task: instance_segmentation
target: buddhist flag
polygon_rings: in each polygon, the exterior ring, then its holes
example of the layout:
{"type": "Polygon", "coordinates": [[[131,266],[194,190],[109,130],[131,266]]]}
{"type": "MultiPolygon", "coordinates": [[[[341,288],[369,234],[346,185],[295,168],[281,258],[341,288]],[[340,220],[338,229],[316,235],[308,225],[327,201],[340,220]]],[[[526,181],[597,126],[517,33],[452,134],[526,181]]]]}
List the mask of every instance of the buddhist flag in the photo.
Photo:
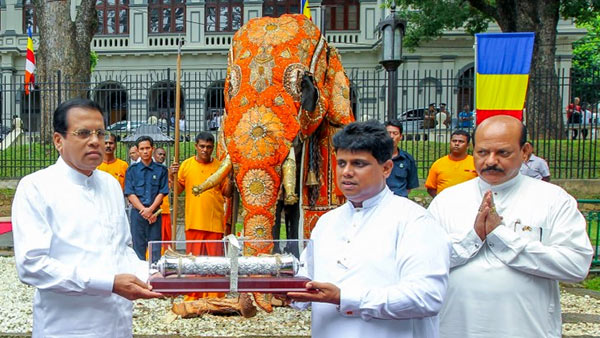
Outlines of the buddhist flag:
{"type": "Polygon", "coordinates": [[[300,7],[302,12],[307,18],[311,19],[311,12],[310,12],[308,0],[301,0],[301,5],[300,7]]]}
{"type": "Polygon", "coordinates": [[[27,33],[28,34],[27,45],[26,60],[25,73],[25,94],[28,95],[30,90],[34,88],[34,74],[36,66],[35,65],[35,57],[33,48],[32,31],[31,25],[30,27],[29,25],[27,33]]]}
{"type": "Polygon", "coordinates": [[[477,124],[490,116],[503,114],[512,116],[521,119],[525,102],[534,43],[534,33],[528,32],[524,33],[488,33],[476,34],[477,43],[476,54],[476,98],[477,124]]]}

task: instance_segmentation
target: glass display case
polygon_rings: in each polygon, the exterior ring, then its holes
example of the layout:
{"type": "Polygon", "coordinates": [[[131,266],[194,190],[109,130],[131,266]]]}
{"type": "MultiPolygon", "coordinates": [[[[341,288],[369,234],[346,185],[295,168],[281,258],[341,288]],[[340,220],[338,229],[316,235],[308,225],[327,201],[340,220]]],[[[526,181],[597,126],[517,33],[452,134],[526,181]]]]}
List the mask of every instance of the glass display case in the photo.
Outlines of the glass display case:
{"type": "Polygon", "coordinates": [[[312,254],[304,255],[307,259],[300,260],[299,254],[304,250],[313,253],[312,240],[246,240],[231,235],[220,241],[150,241],[148,249],[151,274],[155,274],[149,281],[155,291],[167,294],[181,294],[193,292],[252,292],[277,293],[310,291],[306,287],[312,267],[312,254]],[[161,257],[154,257],[152,247],[161,246],[161,257]],[[251,256],[250,252],[256,252],[256,248],[261,248],[260,252],[269,252],[251,256]]]}

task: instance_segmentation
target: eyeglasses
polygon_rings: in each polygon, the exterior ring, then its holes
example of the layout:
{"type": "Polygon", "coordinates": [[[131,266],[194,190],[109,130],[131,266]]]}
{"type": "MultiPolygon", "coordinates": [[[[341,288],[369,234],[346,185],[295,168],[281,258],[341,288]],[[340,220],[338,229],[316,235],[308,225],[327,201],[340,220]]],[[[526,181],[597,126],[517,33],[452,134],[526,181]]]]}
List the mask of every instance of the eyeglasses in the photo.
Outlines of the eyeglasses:
{"type": "Polygon", "coordinates": [[[100,139],[104,139],[107,133],[107,131],[103,129],[92,130],[84,129],[79,129],[69,133],[83,140],[85,140],[91,137],[91,135],[95,134],[100,139]]]}

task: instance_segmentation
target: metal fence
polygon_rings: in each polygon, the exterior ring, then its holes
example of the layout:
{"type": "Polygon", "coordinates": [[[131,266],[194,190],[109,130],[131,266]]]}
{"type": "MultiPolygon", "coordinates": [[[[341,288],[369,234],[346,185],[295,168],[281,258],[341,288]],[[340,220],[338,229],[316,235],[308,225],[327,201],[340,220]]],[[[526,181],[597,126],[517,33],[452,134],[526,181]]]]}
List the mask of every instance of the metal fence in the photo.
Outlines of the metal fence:
{"type": "Polygon", "coordinates": [[[581,210],[581,206],[580,209],[586,218],[587,226],[587,232],[590,238],[591,243],[594,250],[592,265],[596,266],[600,265],[600,254],[599,250],[600,244],[600,200],[596,199],[580,199],[576,201],[581,205],[579,206],[585,205],[592,206],[592,208],[585,208],[588,210],[581,210]]]}
{"type": "MultiPolygon", "coordinates": [[[[44,82],[40,80],[30,96],[23,93],[23,76],[5,76],[0,78],[0,137],[5,139],[0,148],[0,178],[18,178],[53,163],[58,155],[51,144],[40,137],[42,109],[55,106],[69,91],[85,89],[90,97],[103,107],[106,127],[121,137],[131,134],[140,124],[157,123],[165,134],[172,136],[174,132],[175,90],[175,69],[150,70],[143,74],[120,71],[94,72],[90,83],[73,83],[57,75],[44,82]],[[25,131],[16,138],[12,130],[19,121],[25,131]]],[[[561,69],[553,76],[534,79],[552,88],[552,97],[546,97],[537,93],[530,94],[526,106],[528,129],[533,135],[537,155],[547,159],[553,178],[600,178],[600,150],[598,144],[597,90],[600,86],[600,78],[593,74],[577,74],[561,69]],[[566,123],[565,108],[573,96],[580,96],[583,102],[589,102],[590,113],[576,123],[566,123]],[[552,101],[555,108],[552,113],[540,111],[540,102],[552,101]],[[560,115],[557,123],[547,118],[550,114],[560,115]],[[553,133],[539,132],[552,127],[553,133]]],[[[471,110],[474,102],[474,68],[470,66],[458,72],[448,70],[402,71],[398,72],[398,118],[403,121],[404,139],[400,146],[416,158],[420,178],[425,178],[431,163],[447,153],[450,135],[458,126],[457,114],[467,104],[471,110]],[[447,117],[431,128],[423,124],[423,113],[432,102],[437,111],[442,103],[446,103],[447,117]]],[[[224,112],[223,88],[226,71],[222,69],[204,69],[182,72],[181,87],[182,139],[181,158],[194,155],[193,141],[195,133],[205,130],[216,131],[219,126],[219,118],[224,112]]],[[[357,120],[375,119],[383,121],[386,115],[387,72],[375,69],[347,69],[351,84],[350,96],[353,110],[357,120]]],[[[128,154],[125,145],[120,145],[116,156],[126,159],[128,154]]],[[[172,146],[166,146],[168,152],[172,151],[172,146]]]]}

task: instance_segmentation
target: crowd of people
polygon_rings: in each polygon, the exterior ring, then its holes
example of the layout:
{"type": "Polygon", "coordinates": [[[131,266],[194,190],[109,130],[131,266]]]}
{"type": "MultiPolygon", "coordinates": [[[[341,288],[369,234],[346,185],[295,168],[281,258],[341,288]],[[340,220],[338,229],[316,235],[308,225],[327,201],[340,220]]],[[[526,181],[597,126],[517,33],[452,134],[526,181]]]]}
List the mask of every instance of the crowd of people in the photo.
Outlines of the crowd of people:
{"type": "MultiPolygon", "coordinates": [[[[586,230],[585,220],[578,210],[575,199],[558,186],[548,183],[551,175],[541,159],[533,154],[533,143],[527,141],[527,130],[521,121],[509,116],[492,116],[479,124],[473,135],[461,130],[452,132],[449,154],[432,164],[425,186],[433,198],[428,210],[406,198],[419,184],[415,159],[399,147],[403,130],[399,121],[350,123],[332,138],[336,157],[335,182],[348,201],[320,218],[310,236],[314,245],[301,253],[301,274],[309,278],[308,292],[288,292],[283,298],[297,308],[312,306],[312,337],[562,337],[558,281],[578,281],[586,277],[593,252],[586,230]],[[472,140],[473,156],[467,154],[472,140]]],[[[13,203],[15,256],[20,280],[36,288],[33,309],[33,337],[132,337],[132,299],[164,297],[147,283],[158,273],[148,268],[147,242],[176,236],[165,232],[169,190],[185,191],[185,236],[187,240],[220,240],[226,231],[223,206],[225,198],[232,194],[233,184],[228,180],[196,197],[190,190],[218,169],[220,162],[212,157],[215,141],[211,133],[200,132],[195,139],[196,155],[166,168],[166,150],[155,147],[151,137],[140,137],[129,151],[131,164],[115,158],[116,139],[106,133],[101,108],[88,99],[76,99],[60,104],[53,114],[54,144],[60,155],[55,164],[21,179],[13,203]],[[124,196],[131,207],[128,218],[124,196]]],[[[221,254],[222,246],[190,243],[188,251],[195,255],[221,254]]],[[[162,253],[152,252],[152,261],[162,253]]]]}

